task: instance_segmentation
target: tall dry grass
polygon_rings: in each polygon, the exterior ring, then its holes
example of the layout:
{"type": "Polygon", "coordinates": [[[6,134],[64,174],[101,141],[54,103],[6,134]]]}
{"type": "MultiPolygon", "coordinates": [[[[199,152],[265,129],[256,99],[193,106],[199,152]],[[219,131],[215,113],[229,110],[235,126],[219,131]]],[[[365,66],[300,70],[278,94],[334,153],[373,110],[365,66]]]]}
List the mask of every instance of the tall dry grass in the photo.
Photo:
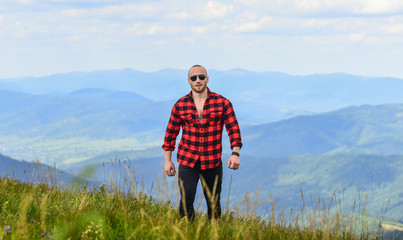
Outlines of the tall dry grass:
{"type": "MultiPolygon", "coordinates": [[[[306,197],[301,189],[301,207],[288,213],[283,209],[277,213],[277,199],[271,196],[261,200],[260,192],[246,193],[244,199],[232,207],[228,206],[229,196],[227,196],[227,204],[220,219],[209,221],[205,213],[201,210],[202,195],[198,202],[198,212],[194,221],[180,218],[177,208],[180,190],[176,180],[170,183],[164,174],[156,185],[157,195],[145,194],[144,183],[138,184],[135,171],[116,159],[109,164],[122,164],[124,170],[119,173],[105,173],[108,177],[108,182],[94,186],[85,184],[85,176],[80,176],[70,185],[61,182],[53,172],[43,174],[37,171],[39,181],[18,182],[14,177],[6,176],[0,179],[0,204],[1,208],[0,219],[0,239],[380,239],[384,236],[380,228],[373,232],[369,230],[370,221],[366,213],[366,197],[362,199],[360,193],[357,200],[347,207],[344,204],[343,188],[339,191],[335,190],[330,202],[326,203],[323,199],[310,197],[310,202],[306,202],[306,197]],[[266,216],[261,215],[258,210],[264,207],[270,210],[266,216]]],[[[85,169],[86,174],[90,174],[93,170],[85,169]]],[[[383,220],[382,213],[379,222],[383,220]]]]}

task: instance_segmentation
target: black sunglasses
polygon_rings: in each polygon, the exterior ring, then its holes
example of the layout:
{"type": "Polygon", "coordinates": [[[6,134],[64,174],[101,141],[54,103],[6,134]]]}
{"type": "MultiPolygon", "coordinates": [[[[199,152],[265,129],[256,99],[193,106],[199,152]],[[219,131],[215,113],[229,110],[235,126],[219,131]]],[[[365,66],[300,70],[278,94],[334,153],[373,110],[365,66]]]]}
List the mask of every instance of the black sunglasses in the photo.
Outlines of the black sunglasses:
{"type": "Polygon", "coordinates": [[[196,81],[198,76],[200,80],[204,80],[206,77],[206,75],[202,74],[198,74],[200,75],[193,75],[188,78],[192,81],[196,81]]]}

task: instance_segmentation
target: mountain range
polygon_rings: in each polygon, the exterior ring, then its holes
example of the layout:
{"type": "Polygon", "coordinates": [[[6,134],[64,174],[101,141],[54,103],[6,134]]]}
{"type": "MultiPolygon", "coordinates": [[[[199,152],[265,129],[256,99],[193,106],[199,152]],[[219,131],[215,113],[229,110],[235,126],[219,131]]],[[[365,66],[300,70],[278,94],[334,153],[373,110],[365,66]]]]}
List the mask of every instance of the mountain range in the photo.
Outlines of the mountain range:
{"type": "MultiPolygon", "coordinates": [[[[242,69],[235,69],[224,71],[220,71],[212,69],[209,73],[209,86],[211,90],[219,93],[231,100],[234,104],[241,120],[246,123],[265,123],[286,118],[304,113],[315,113],[336,110],[347,106],[367,104],[375,105],[391,103],[403,103],[403,98],[400,89],[403,89],[403,80],[394,78],[375,78],[338,73],[332,74],[319,74],[304,76],[296,76],[275,72],[253,72],[242,69]]],[[[186,78],[187,70],[173,69],[166,69],[155,72],[142,72],[131,69],[107,70],[91,72],[77,72],[38,77],[29,77],[9,79],[0,79],[0,90],[6,90],[40,95],[68,93],[87,88],[95,88],[113,91],[124,91],[133,92],[157,102],[166,101],[175,101],[190,91],[186,78]]]]}
{"type": "Polygon", "coordinates": [[[244,133],[248,146],[243,149],[249,154],[257,156],[270,156],[275,157],[313,154],[317,155],[329,152],[344,153],[348,152],[382,155],[403,154],[403,104],[378,105],[374,106],[370,105],[354,106],[345,108],[335,111],[312,115],[299,116],[276,122],[254,126],[246,127],[244,133]]]}

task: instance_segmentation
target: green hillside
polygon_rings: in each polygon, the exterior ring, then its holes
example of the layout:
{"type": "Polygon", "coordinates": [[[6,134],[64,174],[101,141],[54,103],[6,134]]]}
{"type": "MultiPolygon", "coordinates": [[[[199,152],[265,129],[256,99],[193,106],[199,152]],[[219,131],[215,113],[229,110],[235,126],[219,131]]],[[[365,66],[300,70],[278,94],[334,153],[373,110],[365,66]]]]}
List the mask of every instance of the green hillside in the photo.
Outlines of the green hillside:
{"type": "MultiPolygon", "coordinates": [[[[0,204],[1,208],[0,221],[0,239],[7,239],[351,239],[381,239],[396,234],[396,230],[392,232],[386,231],[386,227],[400,230],[401,224],[368,218],[361,206],[354,214],[346,213],[341,210],[336,213],[329,211],[302,207],[298,214],[294,213],[290,221],[284,213],[277,213],[273,210],[270,216],[264,218],[254,214],[254,210],[259,207],[274,205],[275,201],[252,202],[246,195],[244,204],[234,209],[226,209],[220,221],[207,221],[205,213],[197,214],[195,221],[191,222],[179,218],[178,211],[173,207],[172,203],[160,201],[156,196],[149,196],[132,188],[132,192],[128,194],[122,194],[112,185],[102,185],[92,188],[86,186],[68,190],[62,190],[54,186],[23,184],[13,180],[0,179],[0,204]]],[[[123,182],[129,186],[131,182],[123,182]]]]}

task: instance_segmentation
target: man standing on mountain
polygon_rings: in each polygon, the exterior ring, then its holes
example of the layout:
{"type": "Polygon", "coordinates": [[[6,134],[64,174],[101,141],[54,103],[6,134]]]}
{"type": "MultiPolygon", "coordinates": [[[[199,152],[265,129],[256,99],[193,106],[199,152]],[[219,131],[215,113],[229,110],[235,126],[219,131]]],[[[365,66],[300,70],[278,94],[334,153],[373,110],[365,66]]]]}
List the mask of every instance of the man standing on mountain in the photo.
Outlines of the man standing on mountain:
{"type": "Polygon", "coordinates": [[[200,65],[193,65],[188,72],[188,82],[192,89],[190,93],[178,100],[173,106],[169,121],[165,135],[164,143],[162,147],[165,151],[165,171],[168,176],[173,176],[176,174],[175,167],[171,159],[172,153],[175,148],[176,139],[182,126],[182,137],[177,150],[177,160],[179,163],[178,175],[181,198],[179,208],[180,216],[194,219],[194,203],[197,185],[200,178],[203,185],[203,190],[207,203],[209,219],[215,218],[216,219],[221,216],[221,209],[220,200],[223,170],[221,158],[222,152],[222,138],[223,126],[225,125],[230,141],[232,150],[232,154],[228,160],[227,167],[231,169],[238,170],[240,163],[239,156],[239,152],[242,146],[240,130],[234,110],[230,101],[217,93],[211,92],[207,86],[209,79],[206,69],[200,65]]]}

